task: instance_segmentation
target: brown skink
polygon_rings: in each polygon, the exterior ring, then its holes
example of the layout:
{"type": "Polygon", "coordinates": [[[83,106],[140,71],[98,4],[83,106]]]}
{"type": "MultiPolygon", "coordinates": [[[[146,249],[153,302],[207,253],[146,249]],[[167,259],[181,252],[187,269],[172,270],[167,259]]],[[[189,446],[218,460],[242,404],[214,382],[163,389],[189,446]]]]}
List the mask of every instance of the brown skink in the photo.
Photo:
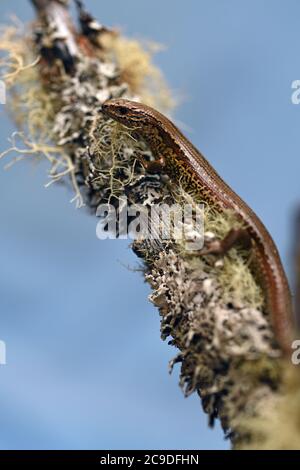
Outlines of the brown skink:
{"type": "Polygon", "coordinates": [[[274,241],[261,221],[248,205],[225,183],[204,157],[188,140],[169,119],[154,109],[143,104],[122,99],[108,100],[102,108],[105,115],[132,129],[146,141],[157,159],[154,165],[163,164],[165,173],[175,180],[184,182],[188,188],[193,189],[205,201],[220,209],[231,209],[243,223],[246,231],[251,239],[254,252],[255,264],[259,270],[259,275],[265,292],[267,309],[271,316],[277,341],[285,354],[290,354],[293,335],[293,314],[291,294],[284,269],[274,241]]]}

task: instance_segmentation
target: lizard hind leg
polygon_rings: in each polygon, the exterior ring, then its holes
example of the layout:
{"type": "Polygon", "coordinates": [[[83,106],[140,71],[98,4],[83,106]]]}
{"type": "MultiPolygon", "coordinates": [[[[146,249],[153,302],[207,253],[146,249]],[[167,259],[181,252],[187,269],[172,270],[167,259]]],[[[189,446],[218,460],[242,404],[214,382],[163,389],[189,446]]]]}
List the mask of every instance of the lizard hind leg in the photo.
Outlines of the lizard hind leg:
{"type": "Polygon", "coordinates": [[[252,241],[251,237],[249,233],[246,229],[238,228],[240,229],[231,229],[227,234],[222,240],[215,240],[209,243],[207,247],[203,248],[198,254],[203,255],[213,254],[223,256],[233,247],[238,244],[242,246],[246,249],[250,249],[252,245],[252,241]]]}

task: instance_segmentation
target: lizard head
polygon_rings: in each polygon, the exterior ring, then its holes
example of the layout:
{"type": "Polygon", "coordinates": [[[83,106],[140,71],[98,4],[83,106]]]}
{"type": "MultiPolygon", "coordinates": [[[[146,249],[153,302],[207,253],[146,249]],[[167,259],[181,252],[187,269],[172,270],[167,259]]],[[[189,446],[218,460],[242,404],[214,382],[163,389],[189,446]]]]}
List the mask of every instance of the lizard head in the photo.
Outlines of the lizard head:
{"type": "Polygon", "coordinates": [[[146,124],[151,124],[152,114],[152,110],[147,106],[140,103],[124,99],[112,99],[105,102],[102,106],[102,111],[105,115],[122,124],[130,128],[136,128],[144,126],[146,124]]]}

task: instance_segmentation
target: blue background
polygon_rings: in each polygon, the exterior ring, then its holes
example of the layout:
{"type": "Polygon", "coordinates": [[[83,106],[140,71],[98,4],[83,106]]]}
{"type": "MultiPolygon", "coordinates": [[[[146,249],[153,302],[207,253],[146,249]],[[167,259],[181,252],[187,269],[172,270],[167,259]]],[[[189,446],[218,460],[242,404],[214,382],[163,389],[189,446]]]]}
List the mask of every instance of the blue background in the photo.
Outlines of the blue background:
{"type": "MultiPolygon", "coordinates": [[[[218,425],[214,430],[207,429],[207,417],[202,413],[198,396],[184,398],[178,386],[178,368],[170,378],[166,365],[176,352],[160,340],[158,312],[146,301],[149,290],[139,274],[129,271],[124,265],[137,266],[137,261],[125,242],[100,242],[95,238],[96,219],[82,210],[78,211],[68,202],[72,195],[59,185],[45,191],[46,165],[35,166],[27,162],[18,164],[6,173],[0,163],[0,338],[7,343],[7,366],[0,366],[0,449],[32,449],[136,448],[225,449],[229,447],[218,425]]],[[[87,5],[99,20],[109,25],[121,25],[128,35],[152,39],[167,45],[167,50],[156,58],[176,95],[183,99],[176,115],[190,137],[222,175],[250,204],[263,219],[278,245],[287,269],[291,272],[292,215],[299,198],[299,125],[300,107],[291,104],[291,82],[300,78],[299,39],[300,1],[262,0],[145,0],[109,1],[86,1],[87,5]]],[[[15,12],[23,21],[31,18],[33,13],[26,0],[1,0],[0,17],[15,12]]],[[[1,150],[8,146],[6,139],[15,128],[4,115],[5,107],[1,106],[1,150]]]]}

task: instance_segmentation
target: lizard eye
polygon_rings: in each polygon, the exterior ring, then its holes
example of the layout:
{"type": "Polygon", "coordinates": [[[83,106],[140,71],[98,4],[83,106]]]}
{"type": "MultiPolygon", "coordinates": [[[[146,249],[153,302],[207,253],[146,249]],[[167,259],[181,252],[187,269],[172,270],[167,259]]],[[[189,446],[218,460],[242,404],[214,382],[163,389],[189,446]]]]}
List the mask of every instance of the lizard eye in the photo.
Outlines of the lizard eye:
{"type": "Polygon", "coordinates": [[[120,107],[119,109],[119,113],[123,116],[125,116],[127,113],[127,109],[124,107],[120,107]]]}

